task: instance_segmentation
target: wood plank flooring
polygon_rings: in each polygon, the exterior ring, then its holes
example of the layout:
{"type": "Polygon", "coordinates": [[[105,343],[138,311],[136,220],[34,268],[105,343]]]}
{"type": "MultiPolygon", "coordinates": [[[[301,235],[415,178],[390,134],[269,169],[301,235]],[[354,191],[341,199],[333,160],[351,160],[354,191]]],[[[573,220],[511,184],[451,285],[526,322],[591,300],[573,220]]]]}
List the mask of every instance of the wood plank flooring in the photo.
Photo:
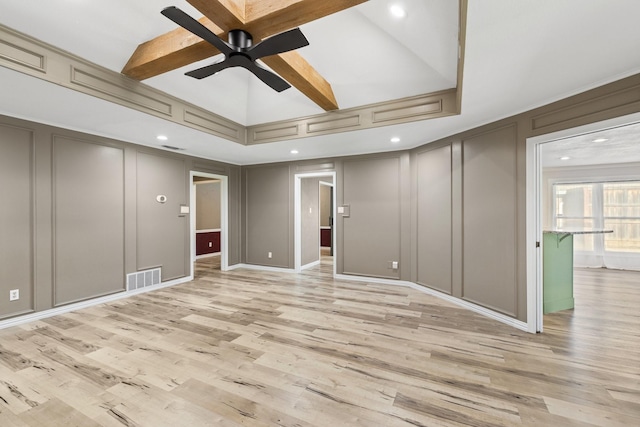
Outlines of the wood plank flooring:
{"type": "Polygon", "coordinates": [[[220,273],[215,257],[198,261],[195,281],[0,331],[0,426],[334,426],[640,426],[640,273],[580,269],[576,274],[576,309],[545,316],[545,334],[529,335],[409,288],[333,280],[330,262],[298,275],[240,270],[220,273]]]}

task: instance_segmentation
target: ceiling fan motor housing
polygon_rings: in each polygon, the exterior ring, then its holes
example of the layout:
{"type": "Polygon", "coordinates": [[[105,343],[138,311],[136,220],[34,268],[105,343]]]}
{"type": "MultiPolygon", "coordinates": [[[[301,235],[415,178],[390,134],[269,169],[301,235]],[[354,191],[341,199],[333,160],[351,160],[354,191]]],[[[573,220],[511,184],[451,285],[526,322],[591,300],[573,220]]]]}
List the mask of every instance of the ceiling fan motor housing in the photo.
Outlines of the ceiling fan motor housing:
{"type": "Polygon", "coordinates": [[[231,47],[239,50],[246,49],[252,46],[253,40],[251,34],[243,30],[239,29],[229,30],[228,37],[229,43],[231,47]]]}

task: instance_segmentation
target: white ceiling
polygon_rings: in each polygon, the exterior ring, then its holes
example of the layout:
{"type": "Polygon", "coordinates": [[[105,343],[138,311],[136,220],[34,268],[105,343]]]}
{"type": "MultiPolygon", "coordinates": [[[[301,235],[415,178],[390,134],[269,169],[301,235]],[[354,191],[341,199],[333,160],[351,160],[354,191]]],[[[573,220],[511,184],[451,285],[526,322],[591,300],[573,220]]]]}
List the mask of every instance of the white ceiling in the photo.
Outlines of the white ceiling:
{"type": "MultiPolygon", "coordinates": [[[[246,147],[0,67],[0,113],[150,146],[168,144],[185,148],[187,154],[239,164],[248,164],[385,151],[410,148],[575,94],[611,81],[640,72],[640,24],[640,1],[632,0],[469,0],[462,115],[382,128],[246,147]],[[169,142],[156,141],[156,134],[168,134],[169,142]],[[402,138],[398,144],[390,143],[392,135],[402,138]],[[296,155],[289,154],[293,147],[300,152],[296,155]]],[[[387,13],[392,0],[373,0],[301,27],[311,44],[298,52],[332,84],[341,109],[454,87],[456,63],[457,0],[397,0],[407,9],[407,17],[399,21],[387,13]]],[[[165,6],[176,5],[196,18],[201,15],[183,0],[170,2],[113,0],[108,2],[91,0],[0,0],[0,23],[119,72],[137,45],[177,26],[159,13],[165,6]]],[[[231,69],[200,81],[182,75],[201,64],[195,64],[149,79],[145,83],[242,124],[247,125],[317,114],[323,111],[294,88],[278,94],[241,69],[231,69]]]]}
{"type": "Polygon", "coordinates": [[[640,123],[634,123],[629,125],[613,127],[546,143],[541,145],[541,166],[546,167],[561,167],[640,162],[640,123]]]}

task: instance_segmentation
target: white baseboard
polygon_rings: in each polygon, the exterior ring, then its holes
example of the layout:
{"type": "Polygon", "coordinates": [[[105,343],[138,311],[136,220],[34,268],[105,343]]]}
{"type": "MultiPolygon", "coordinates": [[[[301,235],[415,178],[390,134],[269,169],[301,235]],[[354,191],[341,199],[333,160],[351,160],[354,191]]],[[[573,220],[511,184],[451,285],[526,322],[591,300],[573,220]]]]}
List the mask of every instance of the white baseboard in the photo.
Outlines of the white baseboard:
{"type": "Polygon", "coordinates": [[[0,321],[0,329],[7,328],[30,322],[81,309],[118,300],[140,294],[185,283],[193,280],[193,276],[189,276],[182,278],[176,279],[155,285],[129,291],[125,291],[110,295],[70,304],[46,310],[28,314],[0,321]]]}
{"type": "Polygon", "coordinates": [[[240,263],[242,264],[237,264],[228,266],[227,272],[228,271],[239,269],[245,269],[261,271],[277,272],[288,273],[295,273],[294,269],[279,267],[264,266],[260,265],[248,264],[240,263]]]}
{"type": "Polygon", "coordinates": [[[196,260],[199,259],[207,258],[216,256],[220,256],[221,254],[221,252],[216,252],[214,253],[210,253],[198,255],[195,258],[196,260]]]}
{"type": "Polygon", "coordinates": [[[429,295],[439,298],[477,313],[526,332],[530,332],[527,323],[467,301],[455,297],[415,283],[407,281],[361,276],[338,274],[334,276],[336,279],[357,281],[409,287],[429,295]]]}
{"type": "Polygon", "coordinates": [[[320,265],[320,260],[316,260],[316,261],[309,263],[305,265],[300,268],[301,271],[304,270],[312,268],[316,266],[320,265]]]}

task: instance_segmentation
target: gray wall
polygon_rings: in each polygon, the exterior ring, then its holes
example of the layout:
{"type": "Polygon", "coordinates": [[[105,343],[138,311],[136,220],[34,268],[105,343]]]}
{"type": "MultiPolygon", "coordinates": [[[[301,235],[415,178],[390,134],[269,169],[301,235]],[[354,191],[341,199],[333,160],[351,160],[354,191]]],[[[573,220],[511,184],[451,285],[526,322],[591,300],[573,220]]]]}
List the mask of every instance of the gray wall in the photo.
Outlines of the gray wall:
{"type": "Polygon", "coordinates": [[[517,261],[516,218],[517,199],[516,188],[516,130],[513,125],[504,128],[483,133],[463,140],[463,246],[463,298],[512,316],[516,316],[516,265],[517,261]]]}
{"type": "Polygon", "coordinates": [[[320,196],[319,191],[320,183],[319,185],[320,178],[302,178],[301,182],[301,265],[303,266],[319,260],[320,242],[319,230],[320,224],[320,206],[319,202],[320,196]]]}
{"type": "Polygon", "coordinates": [[[34,264],[34,210],[33,201],[35,181],[34,166],[34,135],[33,131],[0,123],[0,197],[2,201],[0,205],[0,319],[4,313],[22,313],[29,312],[33,304],[34,264]],[[17,301],[9,302],[9,291],[13,289],[19,289],[21,298],[17,301]]]}
{"type": "Polygon", "coordinates": [[[43,310],[78,301],[123,291],[125,287],[125,274],[152,267],[161,267],[163,281],[188,276],[190,272],[189,216],[179,216],[179,204],[189,204],[190,187],[189,170],[229,176],[229,264],[240,263],[241,202],[241,176],[239,167],[195,158],[8,117],[0,116],[0,282],[0,319],[43,310]],[[9,302],[8,296],[11,289],[19,289],[20,300],[9,302]],[[166,195],[168,199],[164,205],[155,201],[158,194],[166,195]]]}
{"type": "Polygon", "coordinates": [[[243,254],[244,242],[243,191],[242,172],[240,167],[234,166],[229,166],[225,169],[221,169],[219,173],[228,175],[228,261],[229,265],[239,264],[244,261],[243,254]]]}
{"type": "Polygon", "coordinates": [[[342,186],[343,190],[342,205],[349,205],[349,216],[342,218],[341,226],[343,242],[341,256],[343,264],[342,273],[399,279],[401,270],[391,268],[390,262],[400,262],[401,228],[401,159],[396,155],[389,158],[358,158],[348,159],[343,162],[342,186]]]}
{"type": "Polygon", "coordinates": [[[414,158],[417,176],[416,187],[416,214],[417,220],[416,227],[416,263],[417,283],[432,287],[448,294],[453,294],[453,232],[452,155],[452,145],[447,145],[436,148],[427,146],[424,151],[418,151],[414,158]]]}
{"type": "Polygon", "coordinates": [[[220,181],[205,181],[196,184],[196,230],[202,230],[219,229],[221,226],[221,189],[220,181]]]}
{"type": "Polygon", "coordinates": [[[164,281],[190,275],[190,258],[184,256],[189,250],[189,215],[179,215],[180,205],[188,205],[189,201],[187,167],[184,159],[166,156],[162,153],[148,153],[138,152],[137,157],[137,255],[137,270],[143,270],[162,266],[162,280],[164,281]],[[168,200],[164,203],[160,203],[155,199],[159,195],[164,195],[168,200]]]}
{"type": "MultiPolygon", "coordinates": [[[[325,185],[320,185],[320,226],[325,227],[330,226],[330,218],[332,214],[331,209],[331,191],[332,187],[325,185]]],[[[330,182],[325,179],[320,179],[325,182],[330,182]]]]}
{"type": "Polygon", "coordinates": [[[246,263],[277,267],[292,268],[293,252],[292,254],[293,238],[292,221],[293,213],[290,190],[289,167],[280,165],[246,169],[245,194],[246,233],[246,263]],[[270,251],[273,258],[267,258],[270,251]]]}
{"type": "Polygon", "coordinates": [[[53,287],[53,302],[55,306],[123,290],[124,262],[124,147],[99,144],[53,135],[53,248],[54,264],[53,287]]]}

